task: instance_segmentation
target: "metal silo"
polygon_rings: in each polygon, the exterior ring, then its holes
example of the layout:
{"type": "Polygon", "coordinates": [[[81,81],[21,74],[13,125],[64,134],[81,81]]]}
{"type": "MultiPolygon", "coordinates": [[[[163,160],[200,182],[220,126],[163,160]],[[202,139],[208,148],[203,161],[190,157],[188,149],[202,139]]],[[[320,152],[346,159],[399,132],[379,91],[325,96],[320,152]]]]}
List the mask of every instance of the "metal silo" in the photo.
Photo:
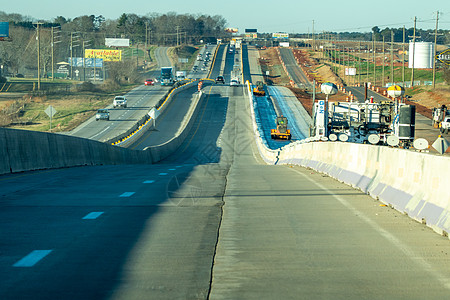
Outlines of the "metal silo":
{"type": "Polygon", "coordinates": [[[429,69],[433,68],[434,46],[434,44],[430,42],[416,42],[414,47],[414,43],[410,42],[409,45],[409,65],[408,63],[409,68],[413,68],[413,55],[414,55],[414,69],[429,69]],[[414,52],[415,50],[415,56],[414,52]]]}

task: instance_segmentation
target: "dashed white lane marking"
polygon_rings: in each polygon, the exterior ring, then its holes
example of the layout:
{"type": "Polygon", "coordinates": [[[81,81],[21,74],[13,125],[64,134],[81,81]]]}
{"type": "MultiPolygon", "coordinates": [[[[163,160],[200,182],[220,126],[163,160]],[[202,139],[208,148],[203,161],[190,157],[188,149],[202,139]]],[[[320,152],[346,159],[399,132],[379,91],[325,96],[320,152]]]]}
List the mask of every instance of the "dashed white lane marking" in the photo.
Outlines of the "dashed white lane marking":
{"type": "Polygon", "coordinates": [[[89,139],[92,139],[97,136],[101,134],[109,129],[110,129],[111,126],[106,127],[104,130],[103,130],[96,134],[90,137],[89,139]]]}
{"type": "Polygon", "coordinates": [[[133,195],[134,194],[136,193],[134,192],[126,192],[122,194],[118,197],[129,197],[133,195]]]}
{"type": "Polygon", "coordinates": [[[92,212],[88,214],[84,217],[82,218],[88,220],[92,220],[98,218],[101,214],[102,216],[103,212],[92,212]]]}
{"type": "Polygon", "coordinates": [[[50,253],[53,251],[51,250],[34,250],[26,256],[14,264],[13,267],[32,267],[50,253]]]}
{"type": "Polygon", "coordinates": [[[160,176],[164,176],[168,175],[168,173],[159,173],[160,176]]]}
{"type": "Polygon", "coordinates": [[[154,180],[147,180],[142,183],[149,184],[153,183],[156,181],[154,180]]]}

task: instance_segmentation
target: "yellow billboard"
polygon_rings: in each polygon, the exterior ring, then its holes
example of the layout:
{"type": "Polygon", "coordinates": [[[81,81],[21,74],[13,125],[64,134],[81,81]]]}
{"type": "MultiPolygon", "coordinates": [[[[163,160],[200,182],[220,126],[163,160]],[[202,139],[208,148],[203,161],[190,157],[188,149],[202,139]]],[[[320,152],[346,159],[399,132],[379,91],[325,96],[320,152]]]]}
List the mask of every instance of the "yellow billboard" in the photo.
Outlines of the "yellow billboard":
{"type": "Polygon", "coordinates": [[[122,59],[122,50],[118,50],[98,49],[85,49],[85,58],[100,58],[104,60],[105,61],[121,61],[122,59]]]}

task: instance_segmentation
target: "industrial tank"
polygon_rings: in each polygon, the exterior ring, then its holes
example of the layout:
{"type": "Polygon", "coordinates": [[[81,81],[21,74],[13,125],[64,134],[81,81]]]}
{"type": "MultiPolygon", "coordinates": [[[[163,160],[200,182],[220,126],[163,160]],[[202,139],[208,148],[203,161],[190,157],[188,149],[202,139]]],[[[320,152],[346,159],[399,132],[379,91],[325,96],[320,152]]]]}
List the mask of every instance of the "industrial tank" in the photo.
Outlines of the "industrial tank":
{"type": "Polygon", "coordinates": [[[428,69],[433,68],[434,46],[434,44],[430,42],[415,42],[415,47],[413,42],[409,42],[409,60],[408,64],[409,68],[412,68],[413,60],[413,55],[414,55],[414,69],[428,69]],[[415,56],[414,52],[415,50],[415,56]]]}

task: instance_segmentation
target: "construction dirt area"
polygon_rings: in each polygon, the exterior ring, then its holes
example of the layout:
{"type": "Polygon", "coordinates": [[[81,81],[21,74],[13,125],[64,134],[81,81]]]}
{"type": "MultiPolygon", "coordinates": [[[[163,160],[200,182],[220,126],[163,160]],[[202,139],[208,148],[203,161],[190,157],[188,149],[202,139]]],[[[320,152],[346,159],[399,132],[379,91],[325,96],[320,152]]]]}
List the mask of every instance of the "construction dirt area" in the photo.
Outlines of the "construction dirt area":
{"type": "MultiPolygon", "coordinates": [[[[311,91],[306,91],[293,85],[288,75],[284,69],[276,48],[260,49],[260,63],[263,75],[268,70],[272,76],[265,76],[266,84],[284,86],[288,87],[295,95],[311,116],[312,112],[312,108],[313,104],[311,91]]],[[[315,79],[317,83],[326,82],[334,82],[338,84],[342,84],[342,81],[332,72],[330,67],[324,64],[320,64],[313,58],[308,55],[306,50],[302,50],[294,49],[294,55],[301,68],[311,82],[315,79]]],[[[339,92],[335,95],[330,96],[329,101],[335,102],[340,101],[347,101],[348,95],[341,92],[339,92]]],[[[316,99],[325,99],[325,95],[318,93],[316,95],[316,99]]]]}
{"type": "MultiPolygon", "coordinates": [[[[260,49],[260,62],[263,73],[269,70],[271,75],[266,78],[267,85],[279,85],[289,87],[310,114],[311,113],[312,103],[312,95],[305,90],[293,87],[289,77],[284,70],[279,56],[275,48],[260,49]]],[[[432,108],[439,107],[442,105],[450,106],[450,86],[445,83],[439,83],[434,90],[431,86],[417,86],[406,89],[405,94],[411,96],[406,103],[416,105],[417,111],[430,119],[432,108]]],[[[314,80],[318,83],[327,82],[332,82],[338,85],[343,85],[342,79],[334,73],[330,66],[319,62],[319,60],[311,55],[310,49],[292,49],[293,53],[300,67],[311,82],[314,80]]],[[[348,101],[347,95],[341,92],[330,97],[329,101],[348,101]]],[[[318,93],[315,99],[323,99],[325,95],[318,93]]]]}

